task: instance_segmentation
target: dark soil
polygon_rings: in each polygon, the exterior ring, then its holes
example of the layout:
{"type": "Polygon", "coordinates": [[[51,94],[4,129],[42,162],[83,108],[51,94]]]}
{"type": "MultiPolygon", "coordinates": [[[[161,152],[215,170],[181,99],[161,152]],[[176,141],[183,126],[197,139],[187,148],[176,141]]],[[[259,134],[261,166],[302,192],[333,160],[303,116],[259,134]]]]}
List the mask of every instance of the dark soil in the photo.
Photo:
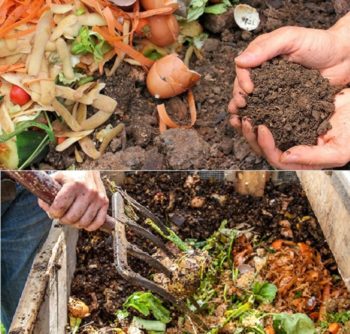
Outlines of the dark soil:
{"type": "Polygon", "coordinates": [[[240,110],[240,115],[252,120],[252,123],[256,126],[264,124],[270,129],[275,139],[277,147],[284,151],[296,145],[316,145],[318,136],[325,134],[331,127],[329,120],[335,109],[334,104],[334,97],[339,90],[334,87],[330,86],[329,81],[321,76],[319,71],[307,69],[300,65],[288,62],[282,59],[277,58],[262,65],[262,66],[252,70],[252,78],[255,88],[252,94],[247,97],[247,107],[240,110]]]}
{"type": "MultiPolygon", "coordinates": [[[[125,188],[128,193],[167,223],[183,238],[195,238],[199,240],[205,239],[217,230],[223,220],[227,218],[229,227],[233,227],[244,230],[252,228],[252,232],[260,236],[262,240],[269,242],[280,238],[306,242],[320,251],[327,266],[333,273],[337,272],[336,265],[319,226],[303,191],[298,183],[288,184],[268,183],[265,196],[261,199],[237,194],[232,183],[224,183],[213,178],[209,179],[198,179],[194,185],[188,188],[185,184],[189,173],[185,172],[161,173],[140,172],[129,175],[125,180],[125,188]],[[204,205],[200,208],[195,209],[191,207],[191,201],[196,195],[205,198],[204,205]],[[291,231],[286,238],[285,225],[280,222],[287,219],[290,223],[291,231]],[[217,195],[225,196],[221,198],[222,204],[218,203],[217,195]]],[[[127,296],[137,289],[126,282],[117,274],[113,262],[112,237],[102,232],[89,233],[81,232],[77,248],[77,267],[73,281],[71,294],[85,301],[92,309],[92,314],[85,322],[93,321],[94,325],[103,327],[114,320],[114,313],[122,304],[127,296]]],[[[130,263],[133,269],[146,276],[150,274],[150,270],[146,264],[131,258],[130,263]]],[[[136,243],[149,252],[153,251],[152,246],[129,233],[128,240],[136,243]]]]}
{"type": "MultiPolygon", "coordinates": [[[[234,25],[231,12],[224,16],[213,17],[209,16],[203,17],[202,22],[208,31],[214,31],[203,47],[204,58],[199,60],[192,56],[191,67],[203,76],[193,90],[198,110],[198,120],[194,127],[196,147],[190,146],[189,151],[199,152],[204,149],[206,153],[205,159],[200,159],[188,157],[188,151],[182,155],[183,139],[179,130],[173,130],[170,144],[159,135],[158,122],[155,105],[160,102],[151,97],[145,86],[145,75],[142,70],[124,63],[118,70],[115,76],[106,80],[107,86],[105,92],[115,98],[119,104],[119,109],[110,122],[114,125],[122,121],[127,125],[127,152],[120,151],[118,139],[100,161],[93,162],[86,158],[86,162],[76,168],[123,169],[163,169],[188,168],[188,159],[192,160],[190,168],[199,169],[271,169],[267,162],[253,154],[248,146],[228,124],[227,106],[232,95],[232,88],[235,75],[234,66],[234,58],[258,35],[286,25],[293,25],[317,28],[329,28],[336,20],[336,14],[331,1],[311,0],[312,1],[294,0],[285,1],[279,0],[249,0],[240,2],[250,4],[258,9],[261,15],[261,25],[255,32],[244,32],[234,25]],[[174,164],[175,160],[183,161],[184,165],[174,164]],[[170,156],[170,152],[176,152],[176,156],[170,156]]],[[[51,151],[45,162],[44,167],[67,168],[74,163],[74,150],[63,155],[51,151]]],[[[178,107],[178,102],[168,104],[169,113],[181,122],[186,123],[188,119],[184,112],[186,106],[186,94],[178,98],[182,106],[178,107]]],[[[272,72],[271,77],[276,77],[272,72]]]]}

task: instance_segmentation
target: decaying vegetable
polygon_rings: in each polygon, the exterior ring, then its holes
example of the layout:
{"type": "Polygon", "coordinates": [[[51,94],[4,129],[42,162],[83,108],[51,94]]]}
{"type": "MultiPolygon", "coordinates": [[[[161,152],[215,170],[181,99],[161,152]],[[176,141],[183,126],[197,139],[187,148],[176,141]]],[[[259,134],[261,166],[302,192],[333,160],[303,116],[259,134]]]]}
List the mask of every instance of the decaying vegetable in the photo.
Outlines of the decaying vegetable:
{"type": "Polygon", "coordinates": [[[10,98],[13,103],[22,106],[29,102],[31,98],[29,94],[26,91],[19,87],[15,85],[14,84],[11,88],[10,94],[10,98]]]}
{"type": "Polygon", "coordinates": [[[323,296],[324,292],[329,289],[329,285],[331,281],[331,277],[328,271],[324,267],[319,253],[306,244],[302,243],[296,244],[290,241],[282,241],[280,245],[274,244],[280,247],[274,254],[270,254],[267,261],[267,266],[262,272],[263,277],[267,280],[274,282],[278,288],[279,294],[275,304],[282,310],[287,307],[299,312],[311,314],[330,298],[329,293],[325,301],[323,296]],[[296,291],[298,293],[296,298],[296,291]]]}
{"type": "Polygon", "coordinates": [[[172,260],[166,257],[160,257],[160,261],[174,274],[170,280],[166,275],[160,273],[154,274],[154,281],[170,292],[179,299],[183,299],[192,295],[198,288],[203,274],[208,266],[210,259],[208,252],[196,249],[198,250],[189,250],[188,252],[180,254],[175,261],[172,260]]]}
{"type": "Polygon", "coordinates": [[[88,306],[82,301],[81,300],[76,298],[70,297],[69,300],[68,305],[68,309],[69,313],[72,317],[79,318],[84,318],[90,315],[90,311],[88,306]]]}
{"type": "Polygon", "coordinates": [[[142,314],[143,316],[148,317],[151,315],[157,320],[165,324],[169,323],[171,320],[170,312],[163,304],[161,300],[150,292],[136,292],[130,295],[123,305],[125,310],[132,308],[142,314]]]}
{"type": "Polygon", "coordinates": [[[146,33],[146,37],[153,43],[158,46],[164,47],[174,43],[177,39],[179,34],[179,26],[176,17],[173,15],[164,15],[162,16],[153,16],[148,19],[148,28],[146,33]]]}
{"type": "Polygon", "coordinates": [[[156,98],[161,98],[163,99],[173,97],[184,92],[193,86],[200,78],[200,74],[194,71],[191,71],[176,54],[171,54],[156,61],[150,70],[147,76],[147,87],[151,94],[156,98]]]}
{"type": "Polygon", "coordinates": [[[191,207],[194,208],[202,208],[205,203],[205,198],[200,196],[197,196],[191,199],[191,207]]]}

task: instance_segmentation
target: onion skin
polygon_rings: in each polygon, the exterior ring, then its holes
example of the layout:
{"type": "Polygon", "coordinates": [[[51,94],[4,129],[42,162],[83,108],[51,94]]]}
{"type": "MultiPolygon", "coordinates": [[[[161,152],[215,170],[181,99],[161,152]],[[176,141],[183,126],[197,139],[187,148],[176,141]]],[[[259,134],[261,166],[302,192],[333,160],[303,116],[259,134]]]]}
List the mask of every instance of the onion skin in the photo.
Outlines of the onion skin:
{"type": "Polygon", "coordinates": [[[148,18],[148,22],[149,32],[145,35],[149,40],[156,45],[162,47],[167,46],[174,43],[177,39],[179,34],[180,29],[177,21],[175,15],[159,15],[148,18]]]}
{"type": "Polygon", "coordinates": [[[175,1],[169,0],[141,0],[140,2],[142,7],[146,10],[159,9],[157,8],[171,7],[175,9],[179,8],[178,7],[178,4],[176,0],[175,1]]]}
{"type": "Polygon", "coordinates": [[[189,69],[178,56],[174,54],[171,54],[156,61],[151,68],[147,76],[147,87],[152,96],[163,99],[174,97],[184,92],[193,86],[200,78],[200,74],[189,69]]]}
{"type": "Polygon", "coordinates": [[[82,301],[79,299],[70,297],[69,299],[68,306],[68,310],[70,315],[76,318],[84,318],[90,315],[90,311],[88,306],[82,301]]]}

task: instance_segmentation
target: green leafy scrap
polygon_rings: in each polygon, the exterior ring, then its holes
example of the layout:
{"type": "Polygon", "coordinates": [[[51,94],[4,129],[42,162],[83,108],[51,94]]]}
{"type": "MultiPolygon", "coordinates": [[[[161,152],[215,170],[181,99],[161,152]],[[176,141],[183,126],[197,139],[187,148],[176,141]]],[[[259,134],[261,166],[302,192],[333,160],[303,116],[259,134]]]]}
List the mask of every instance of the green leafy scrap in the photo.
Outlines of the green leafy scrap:
{"type": "Polygon", "coordinates": [[[236,230],[226,228],[228,221],[224,220],[221,224],[220,228],[211,237],[207,239],[205,244],[202,249],[209,252],[211,257],[210,263],[205,275],[201,280],[200,285],[195,295],[197,302],[205,306],[216,294],[215,286],[217,283],[221,273],[225,268],[225,266],[232,267],[233,260],[232,259],[232,247],[237,234],[236,230]]]}
{"type": "Polygon", "coordinates": [[[166,324],[160,321],[156,320],[147,320],[134,316],[132,322],[132,326],[133,326],[139,329],[143,329],[148,331],[148,333],[156,333],[158,334],[165,333],[166,329],[166,324]]]}
{"type": "Polygon", "coordinates": [[[231,0],[223,0],[221,3],[213,5],[207,6],[209,1],[210,0],[191,0],[188,11],[187,17],[187,21],[189,22],[197,20],[197,19],[205,13],[217,15],[225,13],[234,3],[238,3],[240,1],[235,0],[229,1],[231,0]]]}
{"type": "Polygon", "coordinates": [[[17,136],[29,128],[34,127],[44,130],[47,134],[48,135],[51,142],[55,142],[55,136],[53,130],[48,126],[44,124],[34,121],[24,121],[26,122],[21,122],[17,124],[15,129],[13,132],[0,135],[0,143],[1,143],[5,142],[14,137],[17,136]]]}
{"type": "Polygon", "coordinates": [[[267,304],[272,303],[276,296],[278,288],[273,284],[266,282],[255,282],[252,287],[252,291],[256,300],[261,303],[267,304]]]}
{"type": "Polygon", "coordinates": [[[151,219],[147,218],[145,221],[146,224],[150,226],[153,230],[166,239],[174,243],[180,250],[185,252],[190,250],[190,246],[179,237],[172,229],[168,228],[167,229],[167,234],[163,233],[163,231],[159,228],[157,224],[154,223],[151,219]]]}
{"type": "Polygon", "coordinates": [[[88,27],[84,26],[80,30],[78,35],[75,39],[72,44],[71,49],[72,54],[77,55],[93,54],[95,61],[99,62],[103,60],[104,54],[111,50],[111,46],[103,39],[101,35],[97,33],[92,31],[88,27]]]}
{"type": "Polygon", "coordinates": [[[129,308],[133,308],[139,312],[143,315],[147,317],[152,314],[155,319],[165,324],[169,323],[171,321],[170,312],[164,305],[163,307],[162,301],[155,296],[150,292],[136,292],[130,295],[123,305],[125,309],[129,308]]]}
{"type": "Polygon", "coordinates": [[[71,330],[71,334],[75,334],[78,333],[82,320],[81,318],[78,318],[70,316],[69,319],[70,326],[71,330]]]}
{"type": "Polygon", "coordinates": [[[208,6],[204,9],[204,13],[218,15],[225,13],[232,5],[230,1],[228,0],[223,0],[221,3],[209,6],[208,6]]]}
{"type": "Polygon", "coordinates": [[[208,0],[191,0],[188,10],[187,19],[189,22],[197,20],[198,18],[204,14],[205,8],[208,2],[208,0]]]}
{"type": "Polygon", "coordinates": [[[275,331],[276,329],[276,334],[316,334],[315,326],[313,322],[306,314],[298,313],[294,314],[283,313],[279,314],[273,314],[273,324],[275,331]]]}
{"type": "Polygon", "coordinates": [[[346,311],[342,312],[332,313],[327,314],[327,321],[330,323],[340,323],[344,325],[348,322],[350,321],[350,311],[346,311]]]}
{"type": "Polygon", "coordinates": [[[64,74],[63,72],[60,72],[57,77],[57,83],[66,86],[70,86],[77,83],[80,86],[85,84],[94,80],[94,78],[93,76],[89,76],[85,74],[78,72],[75,71],[74,74],[74,78],[72,79],[67,79],[64,74]]]}

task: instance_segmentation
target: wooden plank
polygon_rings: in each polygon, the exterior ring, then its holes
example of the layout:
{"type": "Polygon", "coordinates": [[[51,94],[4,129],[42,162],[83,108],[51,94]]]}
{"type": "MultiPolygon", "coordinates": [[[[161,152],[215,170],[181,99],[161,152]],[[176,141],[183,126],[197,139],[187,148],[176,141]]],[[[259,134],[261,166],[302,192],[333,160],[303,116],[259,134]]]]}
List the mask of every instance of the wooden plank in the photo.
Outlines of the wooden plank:
{"type": "Polygon", "coordinates": [[[75,269],[76,259],[75,247],[78,237],[78,230],[73,228],[65,227],[60,228],[52,227],[48,237],[42,248],[35,257],[31,271],[29,275],[13,320],[9,332],[15,334],[45,334],[49,333],[64,334],[67,321],[67,303],[71,281],[75,269]]]}
{"type": "Polygon", "coordinates": [[[347,287],[350,291],[350,203],[350,172],[335,171],[331,172],[315,171],[300,171],[298,176],[321,227],[328,243],[337,263],[340,273],[347,287]]]}

